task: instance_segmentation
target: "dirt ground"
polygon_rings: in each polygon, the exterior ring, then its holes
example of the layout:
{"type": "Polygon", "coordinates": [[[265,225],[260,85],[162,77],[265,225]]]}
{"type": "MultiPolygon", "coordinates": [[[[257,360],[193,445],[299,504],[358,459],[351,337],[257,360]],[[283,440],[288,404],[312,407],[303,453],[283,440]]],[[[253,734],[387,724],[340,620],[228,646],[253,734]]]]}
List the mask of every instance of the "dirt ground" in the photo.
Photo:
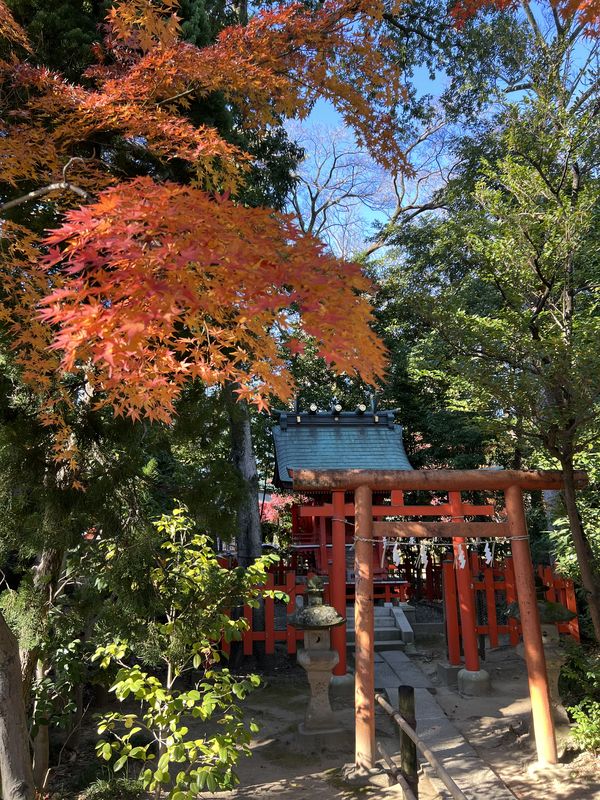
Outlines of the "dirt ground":
{"type": "MultiPolygon", "coordinates": [[[[299,740],[298,723],[302,720],[308,697],[308,686],[304,673],[293,669],[288,675],[268,678],[266,686],[253,694],[246,702],[248,714],[258,722],[261,729],[252,746],[252,756],[239,763],[240,785],[235,791],[215,794],[206,793],[202,797],[226,800],[261,800],[274,797],[283,800],[351,800],[358,797],[367,800],[402,797],[398,788],[369,787],[351,786],[343,779],[342,772],[344,765],[351,763],[354,757],[352,734],[354,722],[351,690],[333,692],[332,705],[341,726],[347,732],[337,742],[333,751],[307,752],[299,740]]],[[[387,744],[388,751],[393,752],[396,748],[395,732],[386,715],[377,719],[378,740],[387,744]]],[[[437,793],[422,782],[419,800],[435,800],[437,793]]]]}
{"type": "MultiPolygon", "coordinates": [[[[600,800],[600,760],[590,755],[568,750],[561,764],[550,771],[536,772],[530,768],[535,762],[535,748],[529,733],[529,703],[525,666],[512,648],[501,648],[488,654],[484,667],[491,673],[493,692],[488,698],[464,698],[436,682],[436,659],[443,656],[432,639],[415,660],[437,686],[434,690],[441,707],[481,757],[503,781],[519,800],[600,800]]],[[[252,757],[241,762],[239,772],[241,783],[237,791],[205,797],[233,800],[262,800],[272,796],[288,800],[348,800],[359,797],[370,799],[402,796],[398,789],[363,788],[349,787],[342,779],[341,768],[353,758],[351,742],[342,743],[336,752],[305,754],[298,745],[297,726],[302,717],[308,695],[307,680],[300,670],[292,668],[286,674],[267,679],[268,684],[248,699],[248,713],[260,723],[261,730],[252,746],[252,757]]],[[[345,729],[353,730],[352,692],[334,693],[333,706],[345,729]]],[[[396,731],[385,715],[377,715],[377,737],[391,753],[396,750],[396,731]]],[[[421,780],[420,800],[435,800],[437,794],[427,781],[421,780]]]]}
{"type": "MultiPolygon", "coordinates": [[[[336,800],[401,798],[399,788],[362,787],[349,785],[343,778],[342,768],[354,760],[352,734],[354,723],[352,686],[332,691],[332,704],[345,734],[339,737],[332,751],[307,752],[298,735],[298,724],[302,721],[308,698],[308,685],[304,671],[284,656],[266,678],[263,686],[244,701],[247,718],[256,720],[261,728],[252,743],[252,757],[240,760],[238,770],[240,785],[235,791],[215,794],[205,793],[200,797],[218,800],[265,800],[274,796],[283,800],[336,800]]],[[[444,711],[481,757],[502,780],[519,800],[600,800],[600,758],[568,751],[563,762],[551,771],[532,773],[530,766],[535,760],[535,750],[529,732],[529,704],[525,665],[510,647],[491,652],[483,666],[491,673],[493,692],[488,698],[465,698],[440,684],[436,676],[436,660],[442,657],[442,649],[435,637],[420,643],[415,661],[430,678],[435,687],[432,691],[444,711]]],[[[85,733],[90,742],[78,759],[76,771],[84,784],[84,773],[90,771],[90,781],[99,768],[93,749],[96,738],[95,726],[90,723],[85,733]]],[[[377,738],[391,754],[397,751],[397,729],[383,712],[377,714],[377,738]]],[[[67,796],[61,789],[67,785],[74,766],[65,764],[57,773],[55,798],[67,796]]],[[[420,783],[419,800],[436,800],[438,794],[424,777],[420,783]]]]}
{"type": "Polygon", "coordinates": [[[589,754],[567,749],[559,765],[551,770],[535,771],[532,767],[536,758],[534,742],[530,734],[530,707],[525,664],[512,647],[507,647],[488,652],[486,660],[481,666],[490,673],[493,691],[490,696],[481,698],[465,697],[438,684],[436,673],[436,660],[443,657],[443,652],[432,643],[431,649],[425,651],[418,660],[421,667],[436,686],[436,697],[443,710],[481,757],[503,781],[519,800],[600,800],[600,759],[589,754]]]}

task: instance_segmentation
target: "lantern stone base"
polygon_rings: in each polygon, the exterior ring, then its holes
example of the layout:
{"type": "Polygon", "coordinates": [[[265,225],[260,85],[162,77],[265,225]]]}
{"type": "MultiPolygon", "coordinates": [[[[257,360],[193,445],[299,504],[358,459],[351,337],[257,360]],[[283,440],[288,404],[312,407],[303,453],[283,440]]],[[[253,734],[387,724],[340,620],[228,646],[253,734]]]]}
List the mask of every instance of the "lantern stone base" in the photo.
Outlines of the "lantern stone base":
{"type": "Polygon", "coordinates": [[[353,673],[347,673],[344,675],[332,675],[330,685],[330,690],[331,696],[344,696],[348,694],[353,696],[355,681],[353,673]]]}
{"type": "Polygon", "coordinates": [[[315,730],[306,727],[305,723],[300,723],[297,730],[296,739],[297,749],[303,753],[313,753],[317,754],[325,751],[330,752],[334,752],[351,753],[354,747],[354,737],[353,732],[339,727],[328,730],[315,730]]]}
{"type": "Polygon", "coordinates": [[[471,671],[466,669],[462,669],[458,672],[457,679],[458,689],[461,694],[468,696],[482,696],[490,694],[491,689],[491,685],[489,673],[484,670],[471,671]]]}
{"type": "Polygon", "coordinates": [[[305,730],[316,732],[333,730],[338,727],[329,700],[329,687],[331,679],[331,671],[339,659],[337,651],[326,649],[309,648],[306,645],[310,643],[308,631],[305,634],[305,648],[298,651],[297,659],[299,664],[306,670],[311,692],[304,722],[305,730]]]}

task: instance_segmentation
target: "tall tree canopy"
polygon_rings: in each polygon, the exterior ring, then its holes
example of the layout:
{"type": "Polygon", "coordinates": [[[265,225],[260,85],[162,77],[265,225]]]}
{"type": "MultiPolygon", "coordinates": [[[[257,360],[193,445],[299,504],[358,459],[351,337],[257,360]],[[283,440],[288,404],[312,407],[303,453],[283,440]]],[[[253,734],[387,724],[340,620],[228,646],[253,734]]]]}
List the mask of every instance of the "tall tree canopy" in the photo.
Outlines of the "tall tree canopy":
{"type": "MultiPolygon", "coordinates": [[[[503,39],[502,59],[483,59],[475,82],[466,81],[464,109],[445,97],[448,118],[463,119],[452,148],[457,165],[449,181],[432,196],[438,210],[392,233],[388,241],[398,245],[396,264],[388,270],[386,285],[388,334],[392,343],[397,332],[411,330],[410,366],[415,377],[443,388],[451,408],[478,414],[484,425],[511,448],[514,462],[531,465],[555,458],[565,472],[565,507],[596,635],[600,639],[599,566],[589,539],[595,532],[583,529],[571,479],[575,462],[598,445],[597,413],[599,400],[597,287],[599,274],[597,224],[600,196],[598,168],[598,83],[596,67],[600,50],[593,23],[574,8],[539,3],[533,10],[525,3],[517,14],[512,5],[503,6],[517,35],[503,39]],[[480,108],[478,121],[469,121],[470,108],[480,108]]],[[[474,66],[466,59],[460,68],[467,77],[474,66]]]]}
{"type": "MultiPolygon", "coordinates": [[[[402,158],[391,121],[395,93],[400,91],[399,76],[380,76],[383,58],[375,44],[382,36],[376,8],[334,3],[314,11],[296,6],[261,12],[245,26],[231,26],[213,44],[199,48],[182,41],[173,2],[158,6],[143,2],[117,3],[110,11],[101,62],[86,71],[86,85],[67,83],[59,74],[15,60],[4,63],[4,90],[9,111],[2,145],[6,182],[17,188],[24,184],[51,185],[72,158],[68,180],[58,181],[67,193],[102,196],[86,210],[69,214],[66,224],[47,241],[64,246],[46,261],[48,288],[54,289],[46,303],[45,318],[57,326],[52,345],[64,353],[63,367],[71,371],[84,367],[87,383],[103,391],[118,410],[166,418],[184,377],[200,375],[208,382],[235,380],[241,394],[260,400],[272,391],[290,394],[284,363],[276,360],[274,342],[292,314],[301,318],[310,334],[318,334],[327,355],[342,370],[353,370],[359,348],[364,348],[365,377],[372,378],[382,367],[381,350],[368,328],[368,306],[358,293],[368,288],[355,268],[332,261],[310,237],[300,237],[285,219],[260,211],[245,211],[221,193],[240,192],[251,156],[222,138],[214,128],[194,124],[185,114],[190,102],[221,92],[255,128],[272,124],[279,114],[309,107],[319,92],[332,99],[369,145],[387,164],[402,158]],[[116,187],[112,164],[117,145],[140,151],[140,158],[187,164],[196,185],[185,190],[174,184],[152,185],[148,179],[116,187]],[[74,318],[69,296],[87,318],[85,340],[71,336],[84,317],[74,318]],[[202,295],[184,291],[186,269],[198,274],[202,295]],[[92,237],[80,233],[98,213],[96,254],[92,237]],[[193,218],[196,250],[191,245],[192,226],[169,231],[169,220],[181,224],[193,218]],[[337,296],[340,315],[324,303],[328,294],[337,296]],[[101,236],[101,216],[108,214],[113,221],[101,236]],[[117,221],[121,224],[125,250],[119,254],[117,221]],[[134,287],[140,304],[124,296],[134,287]],[[306,263],[302,272],[294,268],[293,258],[306,263]],[[176,258],[172,258],[179,234],[183,236],[176,258]],[[162,293],[164,304],[148,311],[162,293]],[[262,246],[247,250],[255,236],[262,246]]],[[[13,242],[4,268],[23,306],[24,284],[38,247],[13,228],[23,258],[16,260],[13,242]]],[[[39,379],[47,356],[31,342],[30,321],[24,322],[28,361],[39,379]]],[[[28,279],[30,309],[40,300],[40,275],[28,279]]]]}

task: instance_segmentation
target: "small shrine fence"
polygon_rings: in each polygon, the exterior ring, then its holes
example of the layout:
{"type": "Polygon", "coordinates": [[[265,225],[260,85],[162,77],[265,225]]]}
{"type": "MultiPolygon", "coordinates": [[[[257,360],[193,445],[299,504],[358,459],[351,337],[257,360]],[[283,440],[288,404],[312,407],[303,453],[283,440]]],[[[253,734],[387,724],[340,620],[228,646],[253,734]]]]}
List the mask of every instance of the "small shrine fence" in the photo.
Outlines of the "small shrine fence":
{"type": "MultiPolygon", "coordinates": [[[[516,585],[512,557],[488,566],[476,553],[471,553],[470,562],[477,613],[476,633],[480,637],[487,637],[490,647],[499,647],[501,636],[506,636],[510,645],[516,645],[520,641],[521,630],[519,622],[506,614],[507,606],[517,602],[516,585]]],[[[252,655],[255,642],[264,642],[265,654],[274,654],[277,642],[284,643],[286,652],[290,655],[296,654],[298,641],[303,641],[303,632],[287,624],[287,616],[295,611],[297,598],[305,595],[307,575],[299,575],[293,570],[284,571],[277,568],[269,577],[265,588],[288,594],[287,604],[272,598],[264,598],[264,630],[255,630],[253,623],[253,608],[244,605],[243,615],[249,627],[243,634],[242,643],[244,655],[252,655]]],[[[455,565],[451,556],[438,565],[430,562],[424,584],[429,590],[423,593],[428,600],[438,599],[438,586],[444,599],[447,647],[450,663],[459,663],[462,646],[455,565]]],[[[559,603],[576,613],[576,598],[573,582],[557,575],[550,566],[538,565],[534,568],[545,585],[546,599],[559,603]]],[[[389,602],[405,599],[406,583],[390,581],[374,585],[374,601],[389,602]]],[[[579,627],[577,618],[557,625],[558,631],[579,641],[579,627]]],[[[347,584],[347,604],[354,602],[353,585],[347,584]]],[[[222,646],[224,652],[229,653],[230,645],[223,641],[222,646]]],[[[325,600],[329,602],[327,586],[325,600]]]]}

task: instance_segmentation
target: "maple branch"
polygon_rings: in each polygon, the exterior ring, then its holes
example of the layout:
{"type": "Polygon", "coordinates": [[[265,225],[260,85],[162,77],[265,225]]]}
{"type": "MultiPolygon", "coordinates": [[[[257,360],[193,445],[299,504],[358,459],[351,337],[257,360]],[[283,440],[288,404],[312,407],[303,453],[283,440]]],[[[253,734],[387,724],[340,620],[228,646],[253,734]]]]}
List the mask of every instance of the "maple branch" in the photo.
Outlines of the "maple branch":
{"type": "Polygon", "coordinates": [[[72,157],[64,166],[62,171],[63,177],[63,181],[52,183],[21,196],[8,201],[0,205],[0,213],[10,209],[45,196],[55,191],[71,191],[87,201],[91,201],[92,197],[87,191],[75,184],[70,183],[67,179],[66,174],[71,165],[76,162],[84,162],[84,159],[80,157],[72,157]]]}
{"type": "Polygon", "coordinates": [[[173,102],[181,98],[191,94],[197,90],[193,87],[179,93],[175,95],[157,102],[156,105],[159,107],[163,105],[168,103],[173,102]]]}
{"type": "Polygon", "coordinates": [[[567,40],[567,45],[572,46],[576,42],[580,35],[585,29],[585,23],[581,23],[576,25],[567,40]]]}
{"type": "Polygon", "coordinates": [[[522,157],[529,165],[533,167],[553,196],[560,202],[561,202],[559,191],[553,186],[551,181],[545,173],[541,165],[533,158],[526,153],[520,150],[514,150],[515,154],[522,157]]]}
{"type": "Polygon", "coordinates": [[[63,190],[70,191],[78,195],[87,201],[91,200],[91,195],[79,186],[65,181],[60,181],[30,192],[24,195],[4,203],[0,205],[0,213],[31,201],[45,196],[55,191],[63,190]]]}
{"type": "Polygon", "coordinates": [[[561,37],[564,33],[565,30],[561,22],[556,9],[553,3],[551,8],[553,19],[558,37],[561,37]]]}
{"type": "Polygon", "coordinates": [[[508,86],[505,90],[505,94],[523,91],[527,91],[532,89],[535,87],[531,81],[525,81],[525,82],[518,84],[508,86]]]}
{"type": "Polygon", "coordinates": [[[421,214],[433,210],[438,210],[446,207],[446,204],[433,201],[419,205],[411,205],[403,207],[397,207],[386,224],[382,228],[378,236],[362,250],[360,254],[363,259],[371,255],[386,246],[387,246],[391,232],[393,232],[398,221],[402,216],[402,223],[405,224],[409,223],[421,214]]]}
{"type": "Polygon", "coordinates": [[[600,86],[600,80],[595,80],[587,90],[580,95],[573,105],[572,108],[573,111],[578,111],[587,101],[591,97],[595,94],[600,86]]]}

